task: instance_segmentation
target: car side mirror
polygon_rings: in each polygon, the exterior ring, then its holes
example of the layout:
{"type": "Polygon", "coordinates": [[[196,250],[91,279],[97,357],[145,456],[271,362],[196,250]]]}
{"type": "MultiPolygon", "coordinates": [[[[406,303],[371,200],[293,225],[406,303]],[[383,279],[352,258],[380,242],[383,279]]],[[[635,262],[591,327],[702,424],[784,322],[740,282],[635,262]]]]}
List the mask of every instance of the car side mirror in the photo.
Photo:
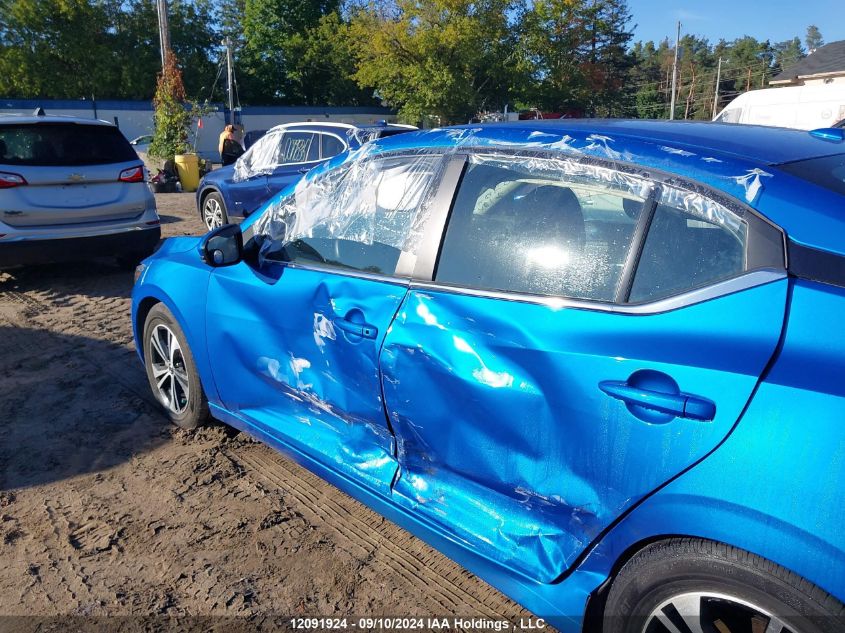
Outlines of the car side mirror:
{"type": "Polygon", "coordinates": [[[213,267],[220,267],[232,265],[241,261],[243,257],[243,236],[239,225],[227,224],[210,231],[203,239],[200,246],[200,252],[203,259],[207,264],[213,267]]]}

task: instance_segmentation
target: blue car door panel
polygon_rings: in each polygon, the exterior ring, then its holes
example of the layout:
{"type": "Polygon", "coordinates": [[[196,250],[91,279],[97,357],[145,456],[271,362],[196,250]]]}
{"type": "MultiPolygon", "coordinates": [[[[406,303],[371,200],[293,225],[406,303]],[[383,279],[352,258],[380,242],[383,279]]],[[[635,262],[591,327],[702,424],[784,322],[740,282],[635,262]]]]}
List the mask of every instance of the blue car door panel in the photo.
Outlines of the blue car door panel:
{"type": "Polygon", "coordinates": [[[393,491],[398,501],[436,522],[477,552],[542,582],[551,582],[565,572],[590,543],[631,505],[714,449],[737,421],[779,338],[787,283],[783,280],[668,313],[645,316],[553,307],[425,289],[411,290],[385,340],[381,361],[386,404],[396,436],[400,474],[393,491]],[[700,395],[716,405],[712,422],[678,416],[656,423],[638,418],[623,402],[601,391],[604,381],[624,383],[644,370],[669,376],[682,391],[700,395]]]}
{"type": "Polygon", "coordinates": [[[736,423],[780,338],[788,283],[782,274],[761,273],[760,283],[739,292],[715,291],[710,301],[691,300],[649,310],[648,306],[688,289],[714,287],[744,273],[750,221],[693,192],[651,183],[648,179],[571,161],[509,159],[472,154],[450,214],[433,281],[413,285],[386,337],[381,359],[385,400],[396,437],[400,473],[393,487],[396,500],[440,525],[468,547],[538,581],[549,583],[560,577],[598,536],[634,503],[712,451],[736,423]],[[620,306],[635,292],[641,307],[620,306]]]}
{"type": "Polygon", "coordinates": [[[370,280],[268,262],[258,271],[245,263],[215,270],[209,285],[208,340],[215,379],[222,402],[229,410],[285,442],[386,494],[396,471],[394,443],[383,410],[377,354],[388,327],[405,294],[407,283],[370,280]]]}
{"type": "Polygon", "coordinates": [[[244,180],[238,180],[232,179],[227,184],[228,192],[229,196],[233,202],[233,216],[246,216],[250,214],[264,202],[269,195],[268,176],[263,173],[257,173],[244,180]]]}

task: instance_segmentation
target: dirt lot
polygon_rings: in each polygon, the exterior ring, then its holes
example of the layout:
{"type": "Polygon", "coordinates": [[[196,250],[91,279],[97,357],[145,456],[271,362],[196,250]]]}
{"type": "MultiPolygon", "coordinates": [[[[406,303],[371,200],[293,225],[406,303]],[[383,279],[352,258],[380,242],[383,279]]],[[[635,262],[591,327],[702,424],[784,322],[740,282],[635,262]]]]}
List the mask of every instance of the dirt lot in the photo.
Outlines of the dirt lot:
{"type": "MultiPolygon", "coordinates": [[[[150,393],[132,341],[129,317],[132,275],[105,261],[0,272],[0,617],[0,630],[194,630],[280,629],[291,616],[461,616],[518,618],[529,614],[432,549],[270,449],[221,425],[188,433],[169,425],[150,393]]],[[[201,233],[191,194],[158,195],[165,236],[201,233]]]]}

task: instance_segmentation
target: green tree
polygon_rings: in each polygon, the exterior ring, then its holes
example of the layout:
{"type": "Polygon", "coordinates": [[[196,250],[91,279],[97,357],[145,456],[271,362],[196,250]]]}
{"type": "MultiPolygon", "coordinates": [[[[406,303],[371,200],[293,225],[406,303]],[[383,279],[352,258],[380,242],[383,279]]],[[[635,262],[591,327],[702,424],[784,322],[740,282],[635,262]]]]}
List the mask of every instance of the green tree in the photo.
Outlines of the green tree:
{"type": "Polygon", "coordinates": [[[339,0],[244,0],[243,21],[243,45],[239,53],[240,76],[245,96],[254,101],[266,103],[301,103],[302,95],[297,93],[289,72],[296,61],[294,51],[308,30],[318,27],[321,17],[339,9],[339,0]]]}
{"type": "Polygon", "coordinates": [[[0,5],[0,94],[7,97],[86,98],[104,96],[101,87],[104,81],[108,86],[114,79],[110,61],[115,50],[109,32],[108,14],[102,3],[45,0],[37,2],[30,0],[1,0],[0,5]]]}
{"type": "Polygon", "coordinates": [[[633,94],[628,79],[635,59],[628,50],[632,35],[628,27],[630,17],[625,0],[535,0],[522,19],[521,41],[534,83],[526,93],[527,100],[532,101],[543,110],[560,111],[581,111],[589,115],[618,116],[630,110],[633,94]]]}
{"type": "Polygon", "coordinates": [[[825,44],[821,33],[819,29],[816,25],[811,25],[807,27],[805,38],[805,42],[807,49],[811,52],[825,44]]]}
{"type": "Polygon", "coordinates": [[[522,44],[531,69],[532,85],[526,92],[527,101],[533,102],[540,109],[550,111],[577,109],[584,108],[589,99],[589,87],[587,75],[582,63],[588,40],[584,2],[569,0],[535,0],[522,21],[522,44]]]}
{"type": "Polygon", "coordinates": [[[481,111],[500,110],[517,96],[521,66],[515,31],[508,18],[518,9],[513,0],[397,0],[392,7],[371,5],[358,9],[351,19],[351,34],[358,66],[355,78],[361,86],[373,88],[384,102],[398,108],[403,119],[410,122],[420,122],[427,116],[434,117],[434,122],[442,124],[464,122],[481,111]]]}
{"type": "MultiPolygon", "coordinates": [[[[154,94],[156,72],[160,66],[157,19],[154,0],[0,0],[0,94],[7,97],[84,98],[115,98],[150,99],[154,94]]],[[[171,45],[176,54],[185,62],[186,81],[190,94],[194,93],[213,79],[214,65],[209,59],[215,39],[210,0],[174,0],[170,6],[171,45]]]]}
{"type": "Polygon", "coordinates": [[[674,53],[667,38],[656,45],[652,42],[636,42],[631,49],[631,54],[633,58],[633,65],[629,74],[630,89],[634,92],[634,97],[636,116],[643,118],[667,118],[669,103],[671,95],[671,73],[674,53]]]}
{"type": "Polygon", "coordinates": [[[364,105],[377,103],[373,96],[373,90],[360,87],[353,78],[356,68],[349,26],[336,11],[319,18],[318,24],[292,36],[288,42],[288,65],[286,69],[286,79],[291,91],[301,104],[335,106],[364,105]]]}
{"type": "Polygon", "coordinates": [[[773,47],[774,52],[775,72],[781,72],[793,65],[803,58],[806,54],[802,46],[800,38],[794,37],[793,39],[777,43],[773,47]]]}

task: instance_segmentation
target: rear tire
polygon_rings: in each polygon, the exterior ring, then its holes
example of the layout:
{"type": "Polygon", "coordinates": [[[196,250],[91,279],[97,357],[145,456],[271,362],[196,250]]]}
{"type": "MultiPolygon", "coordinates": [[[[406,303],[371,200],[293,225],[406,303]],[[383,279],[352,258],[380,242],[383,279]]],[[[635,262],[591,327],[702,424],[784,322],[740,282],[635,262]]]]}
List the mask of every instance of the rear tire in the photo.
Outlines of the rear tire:
{"type": "Polygon", "coordinates": [[[648,545],[625,564],[611,585],[603,617],[602,633],[666,633],[674,630],[683,633],[694,631],[730,633],[749,633],[777,631],[784,633],[842,633],[845,629],[845,605],[819,588],[779,565],[748,552],[717,542],[688,538],[675,538],[648,545]]]}
{"type": "Polygon", "coordinates": [[[152,307],[147,316],[143,331],[143,349],[147,376],[152,390],[173,423],[186,430],[194,429],[206,422],[209,417],[208,403],[186,337],[171,313],[163,304],[159,303],[152,307]]]}
{"type": "Polygon", "coordinates": [[[225,203],[221,195],[216,192],[211,192],[203,198],[201,209],[201,218],[206,227],[210,231],[229,222],[225,203]]]}

